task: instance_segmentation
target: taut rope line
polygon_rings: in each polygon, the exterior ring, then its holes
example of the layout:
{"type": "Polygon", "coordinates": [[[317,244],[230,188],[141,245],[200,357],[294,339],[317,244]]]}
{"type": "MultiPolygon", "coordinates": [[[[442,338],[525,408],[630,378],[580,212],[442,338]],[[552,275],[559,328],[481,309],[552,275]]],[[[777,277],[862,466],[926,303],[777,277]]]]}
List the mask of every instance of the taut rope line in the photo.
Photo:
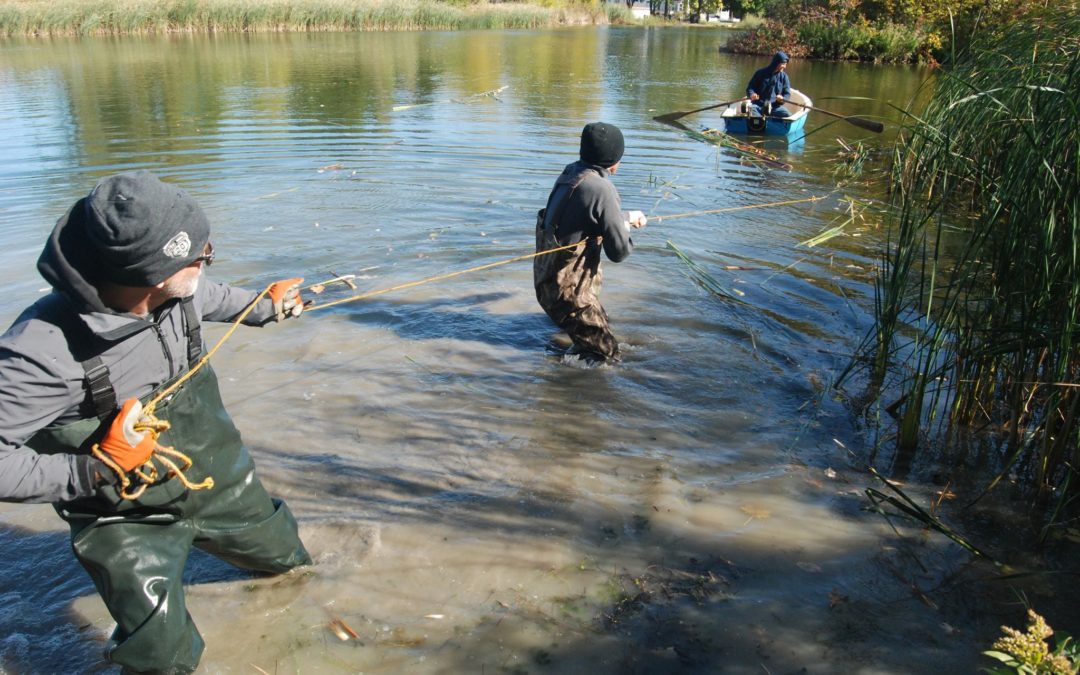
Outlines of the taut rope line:
{"type": "Polygon", "coordinates": [[[701,215],[730,212],[734,211],[779,206],[818,201],[826,198],[819,196],[813,196],[806,198],[761,204],[757,204],[723,208],[710,210],[698,211],[667,215],[653,216],[653,219],[659,221],[696,215],[701,215]]]}
{"type": "MultiPolygon", "coordinates": [[[[237,317],[230,327],[211,349],[188,371],[154,397],[144,406],[141,418],[134,426],[135,430],[150,433],[156,442],[152,455],[168,468],[166,479],[175,476],[189,489],[196,490],[213,488],[213,477],[208,477],[200,483],[193,483],[182,473],[192,466],[190,458],[171,447],[156,444],[159,435],[171,427],[167,421],[158,419],[154,414],[157,404],[175,391],[205,365],[216,352],[231,336],[257,304],[270,290],[271,284],[261,291],[237,317]]],[[[575,243],[473,267],[464,270],[438,275],[305,308],[305,311],[313,311],[455,277],[549,254],[580,246],[589,240],[583,239],[575,243]]],[[[123,498],[133,500],[139,498],[150,484],[158,480],[158,470],[150,459],[132,472],[144,483],[131,491],[132,482],[124,470],[96,446],[92,452],[119,476],[121,485],[120,494],[123,498]]],[[[812,196],[800,199],[658,216],[652,216],[657,221],[685,217],[819,201],[825,197],[812,196]]],[[[596,237],[597,242],[602,241],[602,237],[596,237]]],[[[340,277],[330,281],[339,281],[340,277]]]]}
{"type": "MultiPolygon", "coordinates": [[[[432,282],[444,280],[469,273],[483,270],[560,251],[578,246],[583,242],[579,242],[539,252],[523,255],[500,261],[450,273],[435,276],[383,289],[368,292],[305,308],[305,311],[313,311],[363,299],[432,282]]],[[[669,219],[758,208],[762,208],[818,201],[825,198],[818,195],[806,198],[761,204],[748,205],[701,211],[659,216],[652,216],[655,220],[660,221],[669,219]]]]}
{"type": "MultiPolygon", "coordinates": [[[[579,246],[588,240],[582,240],[574,243],[534,253],[519,256],[454,272],[438,275],[415,281],[410,282],[387,288],[368,292],[305,308],[304,312],[324,309],[333,306],[368,298],[398,290],[409,288],[432,282],[444,280],[469,273],[488,269],[523,260],[529,259],[579,246]]],[[[601,237],[595,237],[599,241],[601,237]]]]}

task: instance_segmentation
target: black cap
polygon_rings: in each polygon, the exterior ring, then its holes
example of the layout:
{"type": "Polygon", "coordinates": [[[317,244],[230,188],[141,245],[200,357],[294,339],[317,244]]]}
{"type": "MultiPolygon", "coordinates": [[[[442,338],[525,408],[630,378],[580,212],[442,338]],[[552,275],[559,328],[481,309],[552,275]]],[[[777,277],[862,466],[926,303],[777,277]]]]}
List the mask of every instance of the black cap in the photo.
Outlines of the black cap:
{"type": "Polygon", "coordinates": [[[83,202],[81,226],[94,253],[99,278],[119,285],[144,287],[158,284],[189,265],[201,255],[210,233],[210,224],[204,212],[183,189],[161,181],[147,170],[114,175],[101,180],[83,202]]]}
{"type": "Polygon", "coordinates": [[[586,163],[606,168],[613,166],[621,160],[625,149],[623,136],[618,127],[604,122],[596,122],[585,125],[581,135],[580,158],[586,163]]]}

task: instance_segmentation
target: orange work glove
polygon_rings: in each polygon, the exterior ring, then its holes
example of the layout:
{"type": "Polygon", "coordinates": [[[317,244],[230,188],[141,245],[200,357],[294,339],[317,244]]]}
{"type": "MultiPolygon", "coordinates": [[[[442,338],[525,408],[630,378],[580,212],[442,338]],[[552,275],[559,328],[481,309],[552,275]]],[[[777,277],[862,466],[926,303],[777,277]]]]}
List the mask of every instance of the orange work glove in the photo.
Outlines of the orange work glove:
{"type": "Polygon", "coordinates": [[[273,283],[270,287],[268,293],[272,301],[276,319],[279,322],[289,317],[299,317],[303,311],[304,304],[300,294],[300,285],[304,278],[293,278],[273,283]]]}
{"type": "Polygon", "coordinates": [[[99,449],[105,453],[125,471],[130,471],[140,466],[149,460],[156,445],[154,437],[147,431],[136,431],[134,426],[142,414],[143,406],[137,398],[129,398],[124,403],[121,409],[114,418],[106,435],[98,445],[99,449]]]}

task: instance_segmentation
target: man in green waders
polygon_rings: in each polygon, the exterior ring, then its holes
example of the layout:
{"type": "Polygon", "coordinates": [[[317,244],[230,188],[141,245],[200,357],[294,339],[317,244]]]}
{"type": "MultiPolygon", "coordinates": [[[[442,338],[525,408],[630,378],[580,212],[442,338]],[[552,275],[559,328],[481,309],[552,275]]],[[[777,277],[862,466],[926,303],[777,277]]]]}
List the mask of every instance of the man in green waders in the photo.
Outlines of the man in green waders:
{"type": "MultiPolygon", "coordinates": [[[[207,217],[188,194],[144,171],[105,178],[58,221],[39,259],[37,268],[54,289],[23,312],[0,340],[0,500],[12,502],[51,502],[69,526],[74,553],[88,572],[117,624],[105,656],[127,673],[190,673],[196,669],[205,645],[185,607],[182,572],[192,545],[244,569],[277,574],[311,562],[288,506],[266,494],[238,432],[224,408],[214,374],[207,363],[157,406],[153,414],[171,425],[155,440],[150,432],[136,428],[144,404],[195,365],[203,353],[201,321],[232,321],[258,294],[206,280],[201,271],[214,257],[207,217]],[[189,489],[161,463],[158,445],[173,447],[193,460],[185,475],[193,484],[212,477],[211,489],[189,489]],[[156,479],[141,479],[131,473],[150,461],[159,470],[156,479]],[[145,490],[123,490],[128,478],[145,490]]],[[[300,315],[299,278],[276,283],[243,322],[254,325],[300,315]]]]}
{"type": "Polygon", "coordinates": [[[538,302],[553,321],[568,334],[573,343],[572,351],[582,359],[592,364],[620,360],[619,344],[610,329],[607,314],[599,300],[602,278],[601,249],[612,262],[620,262],[632,252],[631,228],[643,228],[648,220],[641,211],[622,211],[618,192],[610,178],[619,168],[624,151],[624,138],[618,127],[602,122],[586,124],[581,134],[579,160],[566,166],[554,185],[545,208],[538,213],[536,225],[536,249],[538,253],[581,242],[579,246],[534,257],[534,286],[538,302]]]}

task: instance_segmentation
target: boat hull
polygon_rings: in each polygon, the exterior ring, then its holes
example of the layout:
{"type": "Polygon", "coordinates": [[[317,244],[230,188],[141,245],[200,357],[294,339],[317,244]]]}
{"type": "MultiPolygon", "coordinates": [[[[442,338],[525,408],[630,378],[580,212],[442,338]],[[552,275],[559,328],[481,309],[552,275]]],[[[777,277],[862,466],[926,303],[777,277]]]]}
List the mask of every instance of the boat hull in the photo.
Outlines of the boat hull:
{"type": "MultiPolygon", "coordinates": [[[[755,135],[789,137],[802,133],[810,110],[793,104],[789,107],[797,109],[795,113],[788,117],[771,117],[753,116],[744,114],[739,103],[727,107],[722,114],[726,133],[741,135],[755,135]]],[[[789,101],[807,106],[812,106],[812,102],[809,97],[796,90],[792,90],[789,101]]]]}
{"type": "Polygon", "coordinates": [[[806,114],[797,119],[779,118],[768,118],[744,116],[725,118],[725,129],[727,133],[743,135],[790,136],[802,131],[806,120],[806,114]]]}

